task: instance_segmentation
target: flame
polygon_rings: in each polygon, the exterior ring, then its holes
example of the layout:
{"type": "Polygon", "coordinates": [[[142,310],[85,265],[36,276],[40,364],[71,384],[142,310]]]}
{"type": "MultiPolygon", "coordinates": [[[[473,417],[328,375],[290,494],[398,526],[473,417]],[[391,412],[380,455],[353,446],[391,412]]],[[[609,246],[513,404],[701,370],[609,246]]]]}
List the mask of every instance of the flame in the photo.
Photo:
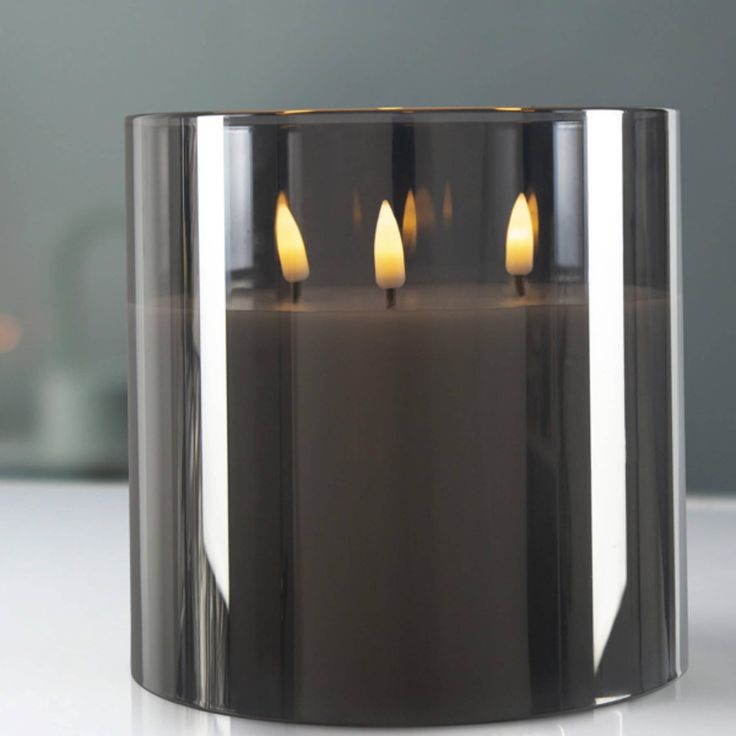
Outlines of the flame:
{"type": "Polygon", "coordinates": [[[410,251],[416,250],[417,236],[417,220],[416,205],[413,191],[409,188],[404,207],[404,212],[402,222],[402,233],[404,246],[410,251]]]}
{"type": "Polygon", "coordinates": [[[506,270],[510,275],[521,276],[529,274],[533,268],[534,250],[534,231],[532,219],[528,203],[524,194],[520,193],[517,198],[511,212],[508,225],[506,241],[506,270]]]}
{"type": "Polygon", "coordinates": [[[442,215],[444,224],[448,226],[452,223],[453,217],[453,205],[451,188],[449,182],[446,182],[444,190],[442,205],[442,215]]]}
{"type": "Polygon", "coordinates": [[[539,227],[539,218],[537,197],[535,192],[532,192],[528,198],[528,202],[533,228],[535,251],[538,245],[539,227]]]}
{"type": "Polygon", "coordinates": [[[379,212],[376,225],[374,244],[374,258],[376,283],[380,288],[389,289],[401,287],[405,281],[405,269],[403,247],[398,224],[388,200],[383,200],[379,212]]]}
{"type": "Polygon", "coordinates": [[[275,231],[277,250],[282,272],[285,280],[291,283],[304,281],[309,275],[309,265],[303,239],[297,223],[289,207],[288,201],[284,192],[280,192],[276,203],[275,231]]]}

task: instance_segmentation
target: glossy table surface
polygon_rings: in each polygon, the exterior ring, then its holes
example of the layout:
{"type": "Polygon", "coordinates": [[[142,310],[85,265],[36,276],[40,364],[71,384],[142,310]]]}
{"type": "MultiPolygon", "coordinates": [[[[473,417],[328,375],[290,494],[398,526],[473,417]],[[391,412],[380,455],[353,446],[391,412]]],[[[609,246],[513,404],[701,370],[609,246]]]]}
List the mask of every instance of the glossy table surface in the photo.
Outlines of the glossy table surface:
{"type": "MultiPolygon", "coordinates": [[[[128,508],[126,487],[120,484],[28,483],[0,482],[0,733],[4,736],[51,734],[58,736],[152,736],[245,736],[290,736],[290,732],[346,732],[352,729],[296,726],[211,715],[159,699],[138,687],[129,676],[128,508]]],[[[736,501],[697,498],[688,507],[690,618],[690,669],[683,679],[648,696],[589,712],[553,718],[449,729],[421,729],[433,734],[449,730],[511,736],[602,736],[728,734],[736,733],[736,501]]]]}

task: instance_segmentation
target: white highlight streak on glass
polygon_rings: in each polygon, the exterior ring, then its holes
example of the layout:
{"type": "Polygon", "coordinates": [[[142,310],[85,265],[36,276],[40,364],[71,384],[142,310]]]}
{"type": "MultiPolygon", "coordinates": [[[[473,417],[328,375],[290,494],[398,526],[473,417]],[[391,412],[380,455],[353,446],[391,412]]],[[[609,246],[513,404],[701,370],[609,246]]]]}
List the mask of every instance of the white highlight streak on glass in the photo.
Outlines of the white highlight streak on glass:
{"type": "Polygon", "coordinates": [[[199,307],[201,406],[202,519],[204,548],[218,588],[227,607],[229,602],[227,396],[226,327],[226,270],[224,160],[224,129],[222,115],[197,118],[197,140],[199,307]]]}
{"type": "Polygon", "coordinates": [[[684,394],[683,373],[682,299],[680,229],[680,202],[679,117],[676,111],[670,109],[667,114],[668,160],[669,259],[671,380],[671,407],[673,466],[673,505],[675,628],[675,669],[678,674],[682,674],[688,665],[683,635],[686,630],[687,604],[686,587],[681,573],[686,563],[686,546],[684,522],[685,516],[685,445],[683,419],[684,394]]]}
{"type": "Polygon", "coordinates": [[[144,138],[139,124],[133,123],[134,146],[133,174],[134,210],[134,243],[135,324],[136,389],[138,473],[140,564],[139,574],[141,603],[141,652],[143,677],[156,670],[157,664],[153,644],[155,633],[151,631],[151,621],[155,619],[151,614],[151,601],[156,599],[149,589],[153,576],[146,573],[152,566],[149,545],[150,535],[155,534],[148,511],[151,507],[148,501],[149,485],[145,469],[150,467],[147,455],[149,440],[147,430],[149,418],[146,411],[149,401],[147,388],[146,357],[148,351],[146,338],[147,334],[145,313],[147,302],[145,271],[144,182],[144,138]]]}
{"type": "Polygon", "coordinates": [[[592,583],[593,591],[593,666],[597,670],[616,618],[627,583],[625,406],[624,377],[623,193],[622,112],[601,110],[586,112],[586,167],[590,356],[591,472],[592,583]]]}

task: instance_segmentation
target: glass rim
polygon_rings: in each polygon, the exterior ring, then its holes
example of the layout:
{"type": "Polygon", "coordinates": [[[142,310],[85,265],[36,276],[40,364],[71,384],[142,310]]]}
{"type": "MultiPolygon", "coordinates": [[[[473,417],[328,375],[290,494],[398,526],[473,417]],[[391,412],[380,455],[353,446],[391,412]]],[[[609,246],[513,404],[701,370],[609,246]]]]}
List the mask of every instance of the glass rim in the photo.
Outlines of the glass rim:
{"type": "Polygon", "coordinates": [[[201,111],[144,113],[128,115],[125,119],[128,124],[138,121],[162,122],[171,120],[190,121],[205,117],[219,117],[240,119],[246,124],[267,124],[280,123],[287,119],[289,123],[310,122],[398,122],[405,117],[407,121],[448,117],[448,122],[458,115],[483,116],[490,120],[507,118],[510,122],[527,119],[558,120],[578,119],[590,112],[619,112],[625,114],[679,114],[679,110],[670,107],[622,106],[521,106],[517,107],[493,106],[380,106],[364,108],[347,108],[259,109],[205,110],[201,111]]]}

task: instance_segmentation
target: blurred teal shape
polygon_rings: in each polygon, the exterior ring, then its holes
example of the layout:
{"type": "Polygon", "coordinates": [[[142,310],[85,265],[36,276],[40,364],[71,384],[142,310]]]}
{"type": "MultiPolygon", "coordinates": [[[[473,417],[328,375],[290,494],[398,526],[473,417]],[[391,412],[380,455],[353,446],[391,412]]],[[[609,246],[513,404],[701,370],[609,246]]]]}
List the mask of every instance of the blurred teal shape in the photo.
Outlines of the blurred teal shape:
{"type": "Polygon", "coordinates": [[[72,223],[54,251],[52,262],[51,302],[53,324],[51,348],[51,363],[58,367],[78,368],[84,358],[94,358],[93,346],[85,344],[79,326],[84,323],[85,313],[90,307],[84,303],[84,285],[82,277],[82,268],[89,255],[107,236],[124,234],[124,213],[119,207],[103,207],[85,214],[72,223]]]}
{"type": "MultiPolygon", "coordinates": [[[[6,473],[20,474],[91,475],[123,476],[127,469],[127,446],[126,357],[124,340],[112,355],[96,346],[89,329],[91,314],[93,324],[100,307],[90,295],[89,274],[85,284],[84,267],[94,252],[112,239],[122,241],[124,216],[120,207],[102,207],[82,214],[66,231],[53,251],[49,273],[50,281],[49,294],[51,327],[46,361],[41,362],[34,399],[31,428],[26,436],[17,438],[1,447],[0,464],[6,473]]],[[[125,273],[95,273],[92,277],[122,283],[125,273]]],[[[126,306],[122,302],[118,307],[122,317],[126,306]]],[[[99,325],[104,331],[112,326],[99,325]]]]}

